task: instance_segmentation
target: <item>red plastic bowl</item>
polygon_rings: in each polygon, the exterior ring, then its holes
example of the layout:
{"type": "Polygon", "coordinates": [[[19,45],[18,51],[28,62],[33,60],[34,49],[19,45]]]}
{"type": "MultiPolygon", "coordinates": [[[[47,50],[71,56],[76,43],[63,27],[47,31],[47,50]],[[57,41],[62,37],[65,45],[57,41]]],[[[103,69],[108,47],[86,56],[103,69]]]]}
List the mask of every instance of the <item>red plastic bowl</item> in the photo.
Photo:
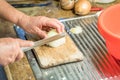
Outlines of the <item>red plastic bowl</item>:
{"type": "Polygon", "coordinates": [[[117,5],[114,5],[110,7],[109,7],[102,12],[98,19],[98,29],[100,33],[104,38],[106,41],[106,45],[109,53],[116,58],[120,60],[120,4],[115,4],[117,5]]]}

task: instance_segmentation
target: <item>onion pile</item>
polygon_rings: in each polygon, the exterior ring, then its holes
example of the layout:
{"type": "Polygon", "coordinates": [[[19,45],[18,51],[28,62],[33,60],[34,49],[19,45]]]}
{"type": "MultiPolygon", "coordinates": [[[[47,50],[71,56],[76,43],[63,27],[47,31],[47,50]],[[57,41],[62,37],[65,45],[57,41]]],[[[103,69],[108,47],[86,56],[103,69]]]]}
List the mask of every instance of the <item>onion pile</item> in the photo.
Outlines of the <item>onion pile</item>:
{"type": "Polygon", "coordinates": [[[68,10],[74,9],[75,13],[76,14],[81,15],[85,15],[89,13],[91,9],[91,4],[89,0],[60,0],[60,4],[63,9],[68,10]]]}

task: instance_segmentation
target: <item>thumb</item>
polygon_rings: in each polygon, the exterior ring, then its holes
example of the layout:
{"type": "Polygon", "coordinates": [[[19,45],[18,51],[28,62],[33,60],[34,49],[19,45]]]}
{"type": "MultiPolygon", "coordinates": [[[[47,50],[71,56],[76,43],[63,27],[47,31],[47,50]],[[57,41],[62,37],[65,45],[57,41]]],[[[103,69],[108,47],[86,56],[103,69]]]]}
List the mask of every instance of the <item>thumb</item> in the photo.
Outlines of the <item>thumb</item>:
{"type": "Polygon", "coordinates": [[[23,40],[19,39],[16,39],[18,43],[20,46],[21,47],[29,47],[34,45],[34,42],[32,41],[23,40]]]}
{"type": "Polygon", "coordinates": [[[15,61],[18,61],[24,57],[24,53],[20,50],[19,54],[17,55],[15,61]]]}

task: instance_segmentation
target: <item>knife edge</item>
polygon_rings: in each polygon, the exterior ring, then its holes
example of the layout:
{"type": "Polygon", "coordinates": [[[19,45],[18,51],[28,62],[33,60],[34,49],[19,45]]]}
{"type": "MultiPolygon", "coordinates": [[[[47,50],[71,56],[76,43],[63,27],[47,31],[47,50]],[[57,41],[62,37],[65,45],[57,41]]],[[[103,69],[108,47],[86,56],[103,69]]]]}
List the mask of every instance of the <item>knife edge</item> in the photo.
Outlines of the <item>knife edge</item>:
{"type": "Polygon", "coordinates": [[[23,47],[20,49],[24,52],[25,52],[39,46],[41,46],[48,43],[61,38],[64,37],[65,37],[66,33],[64,31],[63,33],[55,35],[56,36],[49,37],[38,41],[34,42],[34,45],[30,47],[23,47]]]}

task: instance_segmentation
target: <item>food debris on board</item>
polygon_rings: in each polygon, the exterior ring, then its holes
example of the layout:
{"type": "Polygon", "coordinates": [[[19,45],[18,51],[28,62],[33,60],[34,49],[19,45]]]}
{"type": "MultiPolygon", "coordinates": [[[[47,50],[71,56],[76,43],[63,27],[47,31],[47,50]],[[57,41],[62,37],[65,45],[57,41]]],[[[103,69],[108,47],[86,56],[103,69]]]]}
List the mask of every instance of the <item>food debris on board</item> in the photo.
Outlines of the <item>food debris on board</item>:
{"type": "Polygon", "coordinates": [[[74,34],[78,34],[82,33],[83,30],[82,27],[78,26],[75,27],[70,29],[70,33],[71,32],[74,34]]]}

